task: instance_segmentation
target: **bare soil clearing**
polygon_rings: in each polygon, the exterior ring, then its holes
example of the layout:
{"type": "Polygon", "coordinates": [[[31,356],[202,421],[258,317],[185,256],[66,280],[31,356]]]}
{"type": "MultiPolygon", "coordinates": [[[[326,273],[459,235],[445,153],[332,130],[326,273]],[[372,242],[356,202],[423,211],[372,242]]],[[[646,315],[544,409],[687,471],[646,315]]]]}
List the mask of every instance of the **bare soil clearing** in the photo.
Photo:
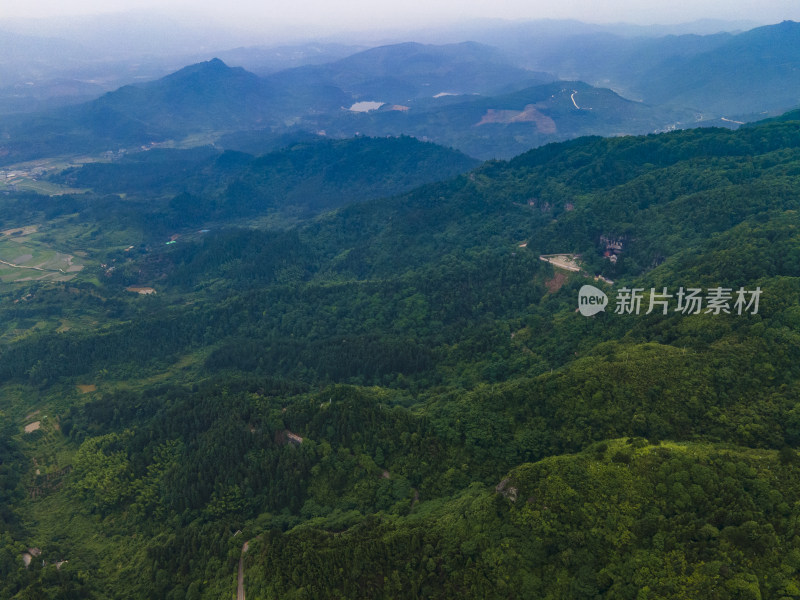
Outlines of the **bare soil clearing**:
{"type": "Polygon", "coordinates": [[[155,294],[156,292],[155,288],[147,287],[133,286],[129,286],[125,288],[126,291],[136,293],[143,295],[155,294]]]}
{"type": "Polygon", "coordinates": [[[483,125],[489,123],[510,123],[531,122],[535,123],[537,129],[543,133],[551,134],[556,132],[557,128],[553,119],[543,114],[533,104],[529,104],[521,111],[488,109],[486,113],[476,125],[477,126],[483,125]]]}
{"type": "Polygon", "coordinates": [[[0,234],[8,236],[21,236],[36,233],[38,229],[38,225],[30,225],[23,227],[8,229],[1,231],[0,230],[0,234]]]}
{"type": "Polygon", "coordinates": [[[559,254],[557,255],[541,255],[540,260],[551,263],[553,266],[575,272],[581,272],[581,266],[578,255],[570,254],[559,254]]]}
{"type": "Polygon", "coordinates": [[[546,281],[545,284],[546,287],[550,293],[555,293],[567,282],[568,276],[564,273],[560,272],[556,272],[552,279],[546,281]]]}

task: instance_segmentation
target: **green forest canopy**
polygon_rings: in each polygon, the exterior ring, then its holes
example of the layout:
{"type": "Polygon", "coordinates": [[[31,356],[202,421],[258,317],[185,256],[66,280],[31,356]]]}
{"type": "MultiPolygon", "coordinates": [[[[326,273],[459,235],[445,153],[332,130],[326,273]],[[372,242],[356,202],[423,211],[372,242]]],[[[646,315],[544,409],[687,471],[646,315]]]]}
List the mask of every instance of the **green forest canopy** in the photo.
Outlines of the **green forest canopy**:
{"type": "MultiPolygon", "coordinates": [[[[488,162],[466,174],[386,199],[365,200],[281,230],[241,229],[235,214],[217,216],[218,227],[204,235],[187,235],[168,246],[146,239],[137,251],[105,250],[116,269],[62,285],[23,284],[2,291],[4,323],[41,323],[4,338],[0,367],[4,435],[0,447],[0,596],[23,598],[209,598],[232,594],[243,541],[250,540],[244,580],[249,598],[441,597],[786,598],[800,597],[796,449],[800,441],[800,348],[799,123],[788,119],[732,130],[705,129],[642,137],[586,138],[534,150],[507,162],[488,162]],[[588,281],[614,295],[619,288],[740,287],[763,290],[758,314],[615,314],[611,309],[588,318],[576,313],[578,289],[588,281]],[[586,274],[557,272],[539,253],[579,253],[586,274]],[[606,258],[602,237],[626,240],[615,264],[606,258]],[[126,295],[125,285],[155,285],[155,297],[126,295]],[[36,545],[42,557],[24,569],[20,555],[36,545]],[[34,409],[42,429],[22,434],[34,409]],[[88,315],[96,324],[55,331],[88,315]],[[590,278],[598,273],[614,281],[613,288],[590,278]]],[[[62,200],[78,221],[100,216],[98,193],[62,200]]],[[[155,204],[131,229],[163,222],[170,201],[155,204]]]]}

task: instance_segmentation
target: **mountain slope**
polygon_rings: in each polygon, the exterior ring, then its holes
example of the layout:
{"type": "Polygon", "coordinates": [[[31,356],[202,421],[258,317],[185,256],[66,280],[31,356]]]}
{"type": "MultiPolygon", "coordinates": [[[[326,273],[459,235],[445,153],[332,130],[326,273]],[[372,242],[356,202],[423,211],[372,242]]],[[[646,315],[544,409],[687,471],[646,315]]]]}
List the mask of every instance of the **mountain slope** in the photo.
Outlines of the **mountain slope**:
{"type": "Polygon", "coordinates": [[[349,97],[340,91],[321,84],[313,84],[310,95],[306,88],[288,89],[277,88],[261,78],[240,68],[230,68],[217,58],[210,61],[189,66],[159,80],[142,84],[125,86],[88,103],[36,115],[13,118],[8,117],[3,120],[0,159],[7,163],[43,156],[96,151],[149,144],[170,139],[181,140],[191,134],[217,134],[221,132],[265,127],[283,122],[284,118],[320,108],[315,102],[321,102],[327,110],[349,102],[349,97]]]}
{"type": "MultiPolygon", "coordinates": [[[[3,342],[0,378],[4,433],[0,523],[0,592],[5,596],[226,597],[247,541],[245,585],[248,595],[290,597],[637,597],[647,587],[649,597],[767,597],[794,596],[800,548],[795,535],[800,364],[800,121],[784,119],[730,131],[710,128],[639,137],[586,138],[544,146],[507,162],[493,161],[455,179],[348,206],[291,230],[186,231],[168,244],[111,247],[80,279],[64,286],[22,281],[3,294],[1,321],[13,329],[3,342]],[[761,290],[759,310],[708,312],[709,289],[761,290]],[[589,282],[609,294],[608,310],[586,318],[577,311],[579,289],[589,282]],[[577,253],[584,272],[564,272],[539,259],[540,253],[577,253]],[[703,312],[676,311],[680,287],[703,290],[703,312]],[[625,288],[643,292],[638,314],[613,310],[625,288]],[[668,312],[645,310],[665,286],[673,296],[668,312]],[[44,563],[25,569],[19,556],[35,545],[44,563]],[[157,292],[141,296],[125,290],[128,276],[157,292]],[[606,258],[608,239],[624,240],[615,264],[606,258]],[[595,273],[616,280],[614,286],[591,278],[595,273]]],[[[41,232],[20,232],[7,245],[74,226],[91,238],[93,208],[116,220],[126,207],[119,197],[88,196],[41,232]]],[[[269,157],[262,166],[290,170],[292,153],[269,157]]]]}
{"type": "Polygon", "coordinates": [[[163,131],[165,135],[175,135],[188,131],[247,125],[265,117],[267,106],[275,101],[275,93],[257,76],[242,69],[227,67],[219,58],[210,61],[189,66],[156,81],[134,86],[127,86],[105,95],[88,106],[86,110],[109,110],[146,123],[156,131],[163,131]]]}
{"type": "Polygon", "coordinates": [[[54,180],[69,185],[92,189],[99,194],[126,194],[129,206],[136,202],[136,210],[143,220],[154,214],[160,214],[172,228],[190,226],[201,223],[227,224],[245,219],[271,217],[279,224],[310,216],[348,204],[404,192],[419,185],[454,176],[476,166],[479,162],[459,152],[407,137],[395,138],[359,138],[336,140],[317,138],[257,157],[231,151],[222,153],[209,148],[180,151],[159,149],[129,155],[117,162],[90,164],[64,171],[54,180]]]}
{"type": "Polygon", "coordinates": [[[386,514],[361,520],[340,532],[334,518],[286,533],[271,531],[253,542],[247,556],[248,594],[290,597],[300,588],[320,597],[410,598],[414,596],[479,598],[570,597],[633,597],[644,592],[651,598],[688,597],[692,598],[782,596],[796,589],[793,575],[797,559],[788,500],[797,493],[798,464],[780,460],[777,452],[719,448],[703,444],[649,444],[640,438],[606,442],[580,454],[548,459],[514,469],[494,486],[474,486],[455,497],[408,515],[386,514]]]}
{"type": "Polygon", "coordinates": [[[291,70],[271,76],[270,80],[278,82],[295,81],[301,78],[328,82],[353,94],[357,99],[397,103],[404,103],[416,97],[431,97],[440,93],[470,94],[474,93],[491,94],[509,86],[521,87],[553,80],[552,76],[526,70],[516,66],[497,49],[472,42],[442,45],[426,45],[410,42],[369,49],[328,64],[291,70]]]}
{"type": "Polygon", "coordinates": [[[368,113],[322,116],[315,120],[318,126],[335,135],[348,135],[356,131],[370,135],[403,134],[412,135],[456,148],[470,155],[484,159],[508,158],[533,147],[582,135],[621,135],[653,132],[660,129],[673,128],[680,122],[693,124],[694,114],[688,111],[666,110],[625,99],[607,89],[594,88],[582,82],[558,81],[492,97],[478,96],[460,96],[418,100],[409,103],[408,110],[399,110],[389,105],[368,113]]]}
{"type": "Polygon", "coordinates": [[[785,21],[781,24],[757,28],[740,34],[714,49],[694,56],[675,58],[645,74],[640,88],[647,101],[661,103],[668,102],[675,105],[686,105],[720,113],[737,114],[757,114],[792,108],[800,104],[800,34],[800,24],[790,21],[785,21]]]}

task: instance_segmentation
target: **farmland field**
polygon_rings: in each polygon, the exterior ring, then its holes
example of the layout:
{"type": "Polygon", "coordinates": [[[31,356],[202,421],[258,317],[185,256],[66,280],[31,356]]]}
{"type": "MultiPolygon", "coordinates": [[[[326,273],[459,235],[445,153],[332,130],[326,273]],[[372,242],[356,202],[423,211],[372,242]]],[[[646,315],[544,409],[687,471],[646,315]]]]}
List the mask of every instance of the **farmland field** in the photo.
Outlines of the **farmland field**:
{"type": "Polygon", "coordinates": [[[5,235],[0,238],[0,282],[4,283],[35,280],[68,281],[84,268],[83,262],[72,255],[57,251],[34,239],[33,235],[23,235],[19,236],[5,235]]]}

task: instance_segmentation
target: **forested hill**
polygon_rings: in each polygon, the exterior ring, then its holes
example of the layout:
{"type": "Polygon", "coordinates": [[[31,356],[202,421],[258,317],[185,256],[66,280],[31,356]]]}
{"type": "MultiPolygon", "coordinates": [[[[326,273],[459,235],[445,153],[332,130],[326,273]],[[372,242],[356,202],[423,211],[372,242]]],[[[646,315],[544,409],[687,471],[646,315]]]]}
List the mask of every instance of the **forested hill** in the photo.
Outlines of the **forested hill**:
{"type": "MultiPolygon", "coordinates": [[[[108,250],[104,266],[68,284],[23,283],[3,293],[0,383],[10,435],[1,446],[0,596],[24,598],[214,598],[232,595],[243,542],[246,596],[258,598],[556,598],[789,598],[800,595],[800,545],[797,538],[800,425],[800,122],[789,118],[731,131],[714,128],[640,137],[586,138],[545,147],[395,196],[349,205],[288,230],[179,231],[172,244],[108,250]],[[609,297],[607,309],[588,318],[578,312],[578,293],[588,283],[609,297]],[[701,290],[702,311],[678,310],[680,288],[701,290]],[[617,310],[624,288],[642,291],[640,312],[617,310]],[[558,270],[539,255],[569,253],[579,271],[558,270]],[[731,290],[726,312],[707,299],[719,288],[731,290]],[[740,289],[761,302],[737,311],[734,298],[740,289]],[[27,570],[19,557],[33,546],[42,552],[27,570]],[[123,291],[130,284],[157,291],[145,297],[123,291]]],[[[74,227],[94,211],[89,197],[58,199],[71,209],[61,222],[74,227]]]]}
{"type": "Polygon", "coordinates": [[[98,194],[125,194],[129,218],[141,220],[138,215],[154,215],[146,222],[152,235],[164,234],[164,228],[177,229],[196,226],[228,224],[248,219],[269,217],[276,223],[289,222],[348,204],[405,192],[422,184],[449,178],[476,166],[479,162],[458,151],[408,137],[330,139],[315,137],[257,157],[244,153],[204,147],[187,150],[156,149],[132,154],[110,163],[91,163],[63,171],[52,178],[55,182],[92,190],[98,194]]]}

